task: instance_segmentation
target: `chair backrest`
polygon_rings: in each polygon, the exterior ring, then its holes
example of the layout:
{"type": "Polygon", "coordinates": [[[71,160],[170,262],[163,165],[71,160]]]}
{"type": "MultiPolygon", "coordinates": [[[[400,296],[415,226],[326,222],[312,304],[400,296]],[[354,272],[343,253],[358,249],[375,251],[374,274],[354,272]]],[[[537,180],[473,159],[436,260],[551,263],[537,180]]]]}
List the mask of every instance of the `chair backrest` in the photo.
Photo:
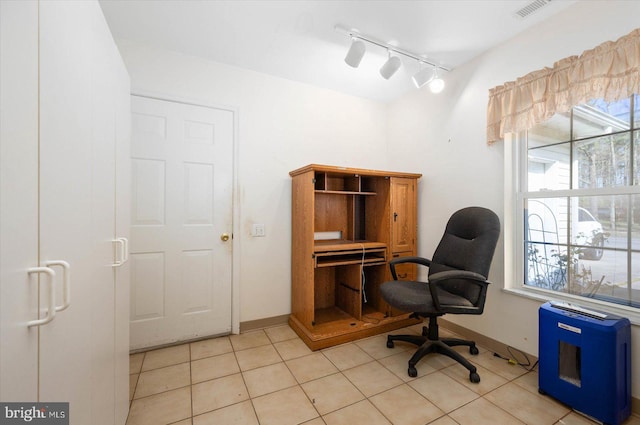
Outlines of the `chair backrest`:
{"type": "MultiPolygon", "coordinates": [[[[432,263],[429,268],[429,275],[446,270],[464,270],[479,273],[487,278],[497,242],[500,234],[500,220],[492,210],[480,207],[468,207],[455,212],[448,221],[444,234],[432,257],[432,263]]],[[[442,283],[442,289],[467,299],[476,306],[481,295],[479,287],[464,280],[451,280],[442,283]]]]}

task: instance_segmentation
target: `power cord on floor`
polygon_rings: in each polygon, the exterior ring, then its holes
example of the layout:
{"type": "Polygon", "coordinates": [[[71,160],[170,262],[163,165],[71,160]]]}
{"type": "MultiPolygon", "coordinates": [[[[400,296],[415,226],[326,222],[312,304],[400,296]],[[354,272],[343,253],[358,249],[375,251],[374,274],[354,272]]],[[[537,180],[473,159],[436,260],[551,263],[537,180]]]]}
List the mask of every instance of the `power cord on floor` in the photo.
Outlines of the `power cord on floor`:
{"type": "Polygon", "coordinates": [[[362,251],[362,255],[360,267],[361,278],[362,294],[363,301],[365,304],[368,302],[366,294],[366,278],[364,270],[365,256],[366,251],[365,248],[364,244],[361,243],[362,251]]]}
{"type": "Polygon", "coordinates": [[[538,365],[538,360],[532,365],[530,360],[526,353],[509,346],[506,347],[510,357],[505,357],[499,354],[494,352],[494,356],[502,359],[507,360],[508,363],[512,365],[517,365],[523,367],[526,371],[531,371],[538,365]],[[524,357],[525,361],[519,361],[513,351],[516,351],[520,356],[524,357]]]}

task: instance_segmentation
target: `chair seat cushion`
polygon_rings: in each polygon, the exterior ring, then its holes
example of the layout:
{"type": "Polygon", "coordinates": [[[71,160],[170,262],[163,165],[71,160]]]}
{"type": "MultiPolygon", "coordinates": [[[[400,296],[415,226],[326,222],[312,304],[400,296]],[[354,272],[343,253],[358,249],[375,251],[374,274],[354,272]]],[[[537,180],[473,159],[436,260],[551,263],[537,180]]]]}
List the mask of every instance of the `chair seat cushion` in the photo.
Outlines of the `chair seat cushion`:
{"type": "Polygon", "coordinates": [[[437,289],[438,297],[442,310],[438,311],[434,305],[428,283],[423,282],[409,281],[392,281],[381,284],[381,292],[382,296],[391,306],[407,312],[432,313],[446,312],[446,306],[457,307],[473,307],[473,304],[465,298],[455,295],[440,288],[437,289]]]}

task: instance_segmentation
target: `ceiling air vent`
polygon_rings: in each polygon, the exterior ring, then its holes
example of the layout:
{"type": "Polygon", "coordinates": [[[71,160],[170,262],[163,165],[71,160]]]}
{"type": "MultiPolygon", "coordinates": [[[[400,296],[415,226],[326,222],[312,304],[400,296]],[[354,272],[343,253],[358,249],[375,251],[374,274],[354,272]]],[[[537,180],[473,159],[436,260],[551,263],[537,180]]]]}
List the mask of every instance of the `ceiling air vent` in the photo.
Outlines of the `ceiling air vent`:
{"type": "Polygon", "coordinates": [[[523,19],[529,16],[551,2],[551,0],[534,0],[520,9],[516,11],[514,15],[518,18],[523,19]]]}

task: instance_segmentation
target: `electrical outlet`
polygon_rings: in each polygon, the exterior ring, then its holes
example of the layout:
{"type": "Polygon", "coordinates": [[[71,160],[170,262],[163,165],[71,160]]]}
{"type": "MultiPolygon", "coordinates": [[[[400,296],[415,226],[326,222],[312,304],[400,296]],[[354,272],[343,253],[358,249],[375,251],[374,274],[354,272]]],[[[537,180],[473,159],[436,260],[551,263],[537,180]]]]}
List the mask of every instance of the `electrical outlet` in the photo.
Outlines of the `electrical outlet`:
{"type": "Polygon", "coordinates": [[[265,225],[263,224],[253,224],[252,227],[251,232],[251,236],[256,237],[264,237],[265,235],[265,225]]]}

